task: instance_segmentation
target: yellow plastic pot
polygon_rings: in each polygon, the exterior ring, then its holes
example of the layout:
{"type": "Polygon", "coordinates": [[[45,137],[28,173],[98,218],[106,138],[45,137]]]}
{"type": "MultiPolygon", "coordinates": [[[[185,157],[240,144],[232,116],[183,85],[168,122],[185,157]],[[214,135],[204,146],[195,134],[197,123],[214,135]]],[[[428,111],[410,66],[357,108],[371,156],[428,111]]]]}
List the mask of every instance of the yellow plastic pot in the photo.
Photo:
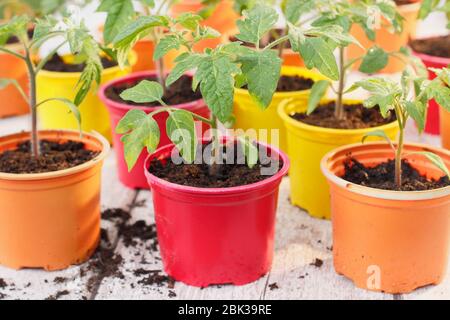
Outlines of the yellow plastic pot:
{"type": "MultiPolygon", "coordinates": [[[[286,131],[282,120],[279,116],[277,110],[279,104],[286,99],[292,99],[296,103],[303,106],[306,111],[306,108],[310,90],[306,90],[293,92],[276,92],[271,103],[267,109],[263,110],[255,103],[249,94],[248,90],[242,89],[236,89],[234,100],[234,113],[236,120],[234,128],[246,130],[253,129],[257,131],[253,133],[247,132],[251,137],[259,141],[269,144],[282,150],[287,153],[286,135],[286,131]],[[273,138],[270,130],[266,136],[261,129],[275,130],[279,130],[279,138],[275,134],[273,138]]],[[[315,81],[325,78],[321,75],[305,68],[298,67],[284,66],[281,71],[282,75],[296,75],[311,79],[315,81]]]]}
{"type": "MultiPolygon", "coordinates": [[[[342,129],[332,129],[309,125],[298,121],[289,116],[296,112],[306,112],[306,108],[304,103],[297,103],[293,101],[286,100],[281,103],[278,109],[279,114],[287,130],[287,137],[288,153],[291,163],[289,174],[291,188],[290,195],[291,203],[304,209],[313,217],[326,219],[330,219],[330,208],[329,187],[325,178],[322,174],[320,167],[321,160],[330,151],[338,147],[354,143],[361,142],[363,136],[368,133],[375,130],[383,130],[391,139],[395,139],[399,129],[396,121],[382,126],[372,128],[348,130],[342,129]]],[[[355,100],[345,100],[344,104],[357,104],[362,102],[355,100]]],[[[371,137],[367,140],[380,140],[377,138],[371,137]]]]}
{"type": "MultiPolygon", "coordinates": [[[[54,72],[43,70],[37,75],[37,98],[38,102],[57,97],[73,100],[77,91],[76,86],[81,73],[77,72],[54,72]]],[[[111,142],[112,139],[108,112],[106,108],[97,96],[97,87],[93,86],[83,102],[79,107],[82,121],[82,130],[87,132],[94,131],[99,132],[111,142]]],[[[46,103],[40,106],[38,110],[41,128],[46,129],[78,129],[76,118],[70,113],[70,109],[61,103],[56,101],[46,103]]],[[[119,66],[103,69],[101,83],[105,83],[130,73],[132,68],[128,66],[121,70],[119,66]]],[[[136,62],[136,57],[134,53],[130,59],[132,65],[136,62]]]]}

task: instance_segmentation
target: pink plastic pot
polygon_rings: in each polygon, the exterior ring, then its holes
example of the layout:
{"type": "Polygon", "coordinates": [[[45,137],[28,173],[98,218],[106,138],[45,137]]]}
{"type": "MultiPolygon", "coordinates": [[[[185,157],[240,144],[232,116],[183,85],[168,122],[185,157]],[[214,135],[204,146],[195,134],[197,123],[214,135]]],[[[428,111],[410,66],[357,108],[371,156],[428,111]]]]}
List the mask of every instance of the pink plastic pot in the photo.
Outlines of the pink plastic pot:
{"type": "Polygon", "coordinates": [[[153,175],[147,169],[154,158],[167,159],[175,146],[169,145],[161,148],[147,158],[144,169],[152,191],[158,237],[165,271],[176,280],[198,287],[204,287],[214,284],[226,284],[243,285],[257,280],[270,270],[273,257],[275,222],[279,185],[289,166],[289,159],[281,152],[271,147],[268,149],[271,155],[277,155],[283,162],[282,168],[273,176],[260,182],[243,186],[228,188],[199,188],[180,185],[168,182],[153,175]]]}
{"type": "MultiPolygon", "coordinates": [[[[439,116],[439,106],[434,100],[430,100],[429,105],[427,119],[425,130],[426,134],[427,133],[438,135],[440,133],[439,116]]],[[[450,65],[450,58],[446,58],[427,55],[428,54],[419,53],[415,52],[414,54],[420,58],[426,66],[428,68],[442,68],[446,67],[450,65]]],[[[433,72],[429,71],[429,80],[433,79],[437,76],[433,72]]]]}
{"type": "MultiPolygon", "coordinates": [[[[155,111],[158,107],[143,107],[124,104],[116,102],[108,98],[105,93],[108,87],[126,83],[137,83],[141,79],[148,77],[156,77],[156,72],[151,72],[146,71],[129,74],[130,75],[112,81],[102,86],[98,93],[101,100],[106,106],[110,114],[113,142],[116,153],[118,169],[118,175],[120,180],[125,186],[136,189],[148,189],[148,184],[145,176],[142,170],[145,160],[148,155],[147,151],[142,152],[134,168],[129,173],[124,157],[123,143],[121,141],[121,135],[115,134],[115,128],[120,120],[129,110],[136,109],[142,110],[147,113],[155,111]]],[[[202,99],[191,102],[174,106],[173,107],[187,110],[205,117],[209,117],[210,111],[202,99]]],[[[160,142],[159,147],[164,146],[171,143],[166,133],[166,127],[167,113],[160,113],[154,117],[158,124],[161,130],[160,142]]],[[[207,126],[199,122],[197,122],[199,133],[207,130],[207,126]]]]}

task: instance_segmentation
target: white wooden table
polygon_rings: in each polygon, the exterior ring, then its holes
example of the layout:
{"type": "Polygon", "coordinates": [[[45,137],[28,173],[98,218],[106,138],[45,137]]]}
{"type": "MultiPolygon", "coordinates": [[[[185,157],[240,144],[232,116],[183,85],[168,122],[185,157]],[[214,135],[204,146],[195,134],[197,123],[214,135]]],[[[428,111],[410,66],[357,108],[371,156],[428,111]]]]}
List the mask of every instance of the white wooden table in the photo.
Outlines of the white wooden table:
{"type": "MultiPolygon", "coordinates": [[[[45,299],[49,298],[70,299],[242,299],[430,299],[450,299],[450,273],[441,285],[423,288],[406,295],[394,295],[370,292],[356,288],[351,281],[335,273],[332,264],[332,253],[330,249],[332,245],[331,226],[329,221],[314,219],[298,208],[292,206],[288,201],[289,181],[285,177],[281,186],[277,218],[275,255],[272,271],[254,283],[243,286],[217,286],[200,289],[177,282],[174,286],[166,283],[161,286],[145,284],[141,280],[147,277],[136,275],[138,269],[151,270],[158,270],[162,269],[159,253],[148,249],[148,243],[137,239],[137,246],[125,247],[123,236],[118,235],[118,225],[110,221],[102,221],[102,228],[106,229],[115,252],[123,257],[123,261],[118,266],[119,272],[124,276],[102,276],[89,269],[89,262],[63,271],[47,272],[40,270],[26,270],[16,271],[0,266],[0,299],[45,299]],[[323,260],[323,264],[320,268],[312,265],[316,258],[323,260]],[[6,283],[6,287],[2,288],[2,280],[6,283]]],[[[102,208],[132,208],[129,224],[142,219],[148,224],[152,224],[154,220],[151,193],[147,191],[138,191],[127,189],[120,184],[116,174],[115,157],[114,150],[106,161],[103,173],[102,208]]],[[[0,135],[27,129],[28,116],[0,120],[0,135]]],[[[417,137],[414,128],[410,127],[408,131],[409,140],[439,144],[439,138],[429,136],[417,137]]]]}

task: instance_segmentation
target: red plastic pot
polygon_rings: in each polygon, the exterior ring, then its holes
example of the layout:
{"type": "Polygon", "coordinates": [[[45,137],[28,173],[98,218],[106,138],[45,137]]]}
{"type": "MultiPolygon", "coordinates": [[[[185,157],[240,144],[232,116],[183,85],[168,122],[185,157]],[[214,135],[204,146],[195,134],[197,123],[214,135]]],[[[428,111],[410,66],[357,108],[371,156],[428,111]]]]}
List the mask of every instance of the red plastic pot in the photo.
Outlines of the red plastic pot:
{"type": "MultiPolygon", "coordinates": [[[[439,106],[434,100],[430,100],[429,105],[427,119],[425,130],[426,134],[427,133],[438,135],[440,133],[439,124],[439,106]]],[[[442,68],[446,67],[450,65],[450,58],[431,56],[426,54],[414,52],[414,54],[420,58],[426,66],[428,68],[442,68]]],[[[433,79],[437,76],[433,72],[429,71],[429,80],[433,79]]]]}
{"type": "Polygon", "coordinates": [[[279,172],[267,179],[253,184],[228,188],[197,188],[170,183],[151,174],[148,169],[151,161],[156,158],[165,159],[169,158],[174,145],[168,145],[161,148],[147,158],[144,169],[152,191],[158,238],[165,272],[178,281],[198,287],[204,287],[214,284],[227,284],[242,285],[255,281],[268,272],[272,264],[274,244],[275,218],[277,207],[279,185],[289,166],[289,161],[285,154],[269,146],[270,155],[277,155],[284,163],[279,172]]]}
{"type": "MultiPolygon", "coordinates": [[[[130,74],[130,75],[112,81],[102,86],[98,93],[101,100],[106,106],[110,114],[113,142],[116,154],[118,169],[118,173],[119,179],[125,186],[136,189],[148,189],[148,184],[145,176],[142,170],[145,160],[148,155],[147,151],[142,152],[134,168],[129,173],[124,157],[123,143],[120,141],[121,135],[115,134],[115,128],[120,120],[129,110],[136,109],[142,110],[148,114],[154,111],[159,107],[144,107],[124,104],[116,102],[108,98],[105,93],[108,87],[125,83],[135,83],[141,79],[148,77],[156,77],[156,72],[145,71],[130,74]]],[[[204,101],[201,99],[192,102],[173,106],[173,107],[187,110],[205,117],[209,117],[209,110],[204,101]]],[[[160,147],[171,143],[166,133],[165,125],[166,125],[167,113],[159,113],[154,118],[161,129],[160,143],[160,147]]],[[[207,126],[199,122],[198,127],[198,131],[206,131],[207,126]]]]}

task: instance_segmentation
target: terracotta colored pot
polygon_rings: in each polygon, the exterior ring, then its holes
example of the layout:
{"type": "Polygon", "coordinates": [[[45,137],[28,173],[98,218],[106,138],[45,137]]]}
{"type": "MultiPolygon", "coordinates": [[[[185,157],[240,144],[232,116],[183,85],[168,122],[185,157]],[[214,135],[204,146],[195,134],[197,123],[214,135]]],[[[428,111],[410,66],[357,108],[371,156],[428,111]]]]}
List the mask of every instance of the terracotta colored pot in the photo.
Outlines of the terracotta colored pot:
{"type": "MultiPolygon", "coordinates": [[[[288,155],[291,161],[292,165],[289,172],[290,180],[290,199],[293,205],[299,206],[307,211],[312,217],[329,219],[331,211],[330,208],[329,189],[325,178],[321,175],[320,162],[323,156],[330,151],[338,147],[349,144],[360,142],[363,137],[368,133],[375,130],[383,130],[391,139],[395,139],[398,132],[398,122],[394,122],[374,128],[358,129],[352,130],[324,128],[310,125],[297,121],[289,116],[296,112],[306,112],[307,104],[286,101],[279,104],[278,112],[286,128],[287,136],[288,155]]],[[[356,104],[362,102],[357,100],[345,100],[344,103],[349,104],[356,104]]],[[[370,137],[369,140],[380,140],[380,138],[370,137]]]]}
{"type": "MultiPolygon", "coordinates": [[[[37,97],[38,101],[43,101],[50,98],[57,97],[69,98],[72,101],[77,91],[75,91],[81,72],[56,72],[41,70],[37,77],[37,97]]],[[[82,130],[88,132],[93,130],[98,132],[111,141],[111,132],[108,112],[99,99],[97,93],[98,88],[94,84],[87,95],[85,99],[79,106],[82,122],[82,130]]],[[[45,104],[39,107],[38,112],[41,126],[46,129],[56,129],[61,128],[74,129],[78,129],[78,123],[71,113],[69,108],[57,101],[53,101],[45,104]]],[[[101,83],[105,83],[112,80],[131,73],[131,67],[127,67],[121,70],[119,66],[103,69],[101,83]]],[[[130,57],[131,66],[136,62],[136,56],[133,51],[130,57]]]]}
{"type": "MultiPolygon", "coordinates": [[[[439,106],[434,99],[429,102],[425,132],[436,135],[440,133],[439,124],[439,106]]],[[[450,58],[436,57],[425,54],[419,53],[414,52],[414,54],[420,58],[426,66],[428,68],[434,68],[441,69],[450,65],[450,58]]],[[[443,139],[449,139],[450,131],[443,130],[442,133],[443,139]]],[[[429,70],[429,80],[433,79],[437,76],[433,72],[429,70]]]]}
{"type": "MultiPolygon", "coordinates": [[[[49,131],[40,131],[40,138],[55,141],[65,141],[70,140],[83,142],[88,149],[98,151],[99,155],[92,160],[81,165],[68,169],[54,172],[34,174],[14,174],[0,173],[0,264],[16,269],[25,268],[43,268],[47,270],[58,270],[87,260],[94,251],[98,243],[100,234],[100,182],[102,163],[109,150],[109,143],[99,134],[85,134],[81,137],[78,131],[49,131]]],[[[21,133],[0,137],[0,152],[13,149],[21,142],[29,140],[29,133],[21,133]]]]}
{"type": "Polygon", "coordinates": [[[161,148],[147,158],[144,169],[152,192],[159,243],[165,271],[172,277],[189,285],[204,287],[214,284],[227,284],[242,285],[255,281],[268,272],[271,267],[273,256],[275,224],[279,185],[289,166],[289,159],[281,152],[269,146],[270,154],[278,156],[284,163],[279,172],[265,180],[248,185],[228,188],[197,188],[170,183],[151,174],[148,170],[150,162],[154,159],[168,159],[174,146],[168,145],[161,148]]]}
{"type": "Polygon", "coordinates": [[[133,50],[137,56],[136,64],[132,67],[132,71],[134,72],[155,70],[155,64],[153,60],[154,48],[154,42],[148,39],[144,39],[137,42],[133,48],[133,50]]]}
{"type": "MultiPolygon", "coordinates": [[[[129,110],[136,109],[142,110],[148,113],[155,111],[158,107],[140,107],[116,102],[108,98],[105,93],[107,88],[124,83],[136,83],[141,79],[148,77],[156,76],[156,72],[141,72],[134,73],[122,78],[114,80],[102,86],[99,92],[100,99],[108,109],[110,117],[114,147],[116,151],[119,179],[124,185],[131,188],[148,189],[148,184],[142,168],[148,155],[146,151],[142,152],[134,168],[129,173],[124,157],[123,143],[120,141],[121,135],[115,134],[115,129],[118,123],[129,110]]],[[[209,117],[210,113],[208,108],[202,99],[192,102],[174,106],[176,108],[184,109],[198,114],[204,117],[209,117]]],[[[160,142],[159,146],[161,147],[171,143],[166,132],[166,121],[168,117],[166,113],[160,113],[154,117],[158,124],[161,131],[160,142]]],[[[198,121],[199,133],[206,130],[207,126],[198,121]]]]}
{"type": "MultiPolygon", "coordinates": [[[[330,186],[332,210],[334,267],[337,273],[344,275],[354,281],[355,285],[361,288],[392,293],[406,293],[423,286],[440,283],[445,275],[449,249],[450,187],[428,191],[410,192],[389,191],[365,187],[348,182],[338,177],[344,172],[343,164],[349,153],[365,165],[372,166],[393,157],[393,152],[385,142],[352,145],[339,148],[329,153],[323,158],[321,166],[330,186]]],[[[411,164],[421,172],[431,178],[438,178],[443,174],[421,155],[407,156],[411,164]]],[[[405,153],[416,151],[431,151],[442,157],[450,169],[450,151],[419,144],[406,144],[405,153]]]]}
{"type": "MultiPolygon", "coordinates": [[[[18,58],[0,51],[0,78],[15,79],[26,93],[28,92],[27,77],[27,70],[25,62],[18,58]]],[[[5,88],[0,90],[0,101],[8,103],[0,107],[0,118],[2,118],[17,115],[25,114],[29,112],[29,107],[27,103],[14,85],[10,85],[5,88]]],[[[19,45],[9,45],[8,49],[15,51],[18,51],[19,45]]]]}
{"type": "MultiPolygon", "coordinates": [[[[416,31],[417,17],[420,4],[418,0],[418,2],[406,5],[398,6],[398,11],[405,19],[403,23],[403,31],[398,34],[390,32],[387,28],[381,28],[376,31],[376,38],[375,42],[371,41],[367,38],[363,29],[358,25],[352,26],[351,34],[360,42],[363,47],[367,49],[376,44],[388,52],[393,51],[397,51],[402,47],[407,45],[410,38],[414,38],[416,31]]],[[[379,72],[382,73],[394,73],[402,71],[405,66],[403,62],[398,59],[390,58],[388,65],[379,72]]],[[[358,46],[351,43],[346,53],[349,60],[363,55],[365,50],[358,46]]],[[[355,63],[353,67],[355,70],[359,68],[360,63],[355,63]]],[[[381,24],[387,24],[388,22],[383,20],[381,24]]]]}
{"type": "MultiPolygon", "coordinates": [[[[278,114],[278,107],[281,102],[287,99],[291,99],[297,104],[302,104],[306,108],[310,92],[310,90],[305,90],[290,92],[275,92],[272,100],[267,109],[263,110],[254,102],[247,89],[235,89],[234,109],[233,111],[236,118],[234,129],[255,130],[255,134],[253,138],[261,142],[267,143],[281,149],[283,152],[287,152],[286,129],[281,118],[278,114]],[[278,130],[279,135],[277,135],[272,138],[273,130],[278,130]],[[260,134],[259,130],[268,131],[266,135],[264,132],[260,134]]],[[[322,75],[314,71],[299,67],[283,67],[281,71],[281,75],[300,76],[311,79],[314,81],[325,79],[322,75]]],[[[251,135],[249,131],[247,135],[251,135]]]]}

